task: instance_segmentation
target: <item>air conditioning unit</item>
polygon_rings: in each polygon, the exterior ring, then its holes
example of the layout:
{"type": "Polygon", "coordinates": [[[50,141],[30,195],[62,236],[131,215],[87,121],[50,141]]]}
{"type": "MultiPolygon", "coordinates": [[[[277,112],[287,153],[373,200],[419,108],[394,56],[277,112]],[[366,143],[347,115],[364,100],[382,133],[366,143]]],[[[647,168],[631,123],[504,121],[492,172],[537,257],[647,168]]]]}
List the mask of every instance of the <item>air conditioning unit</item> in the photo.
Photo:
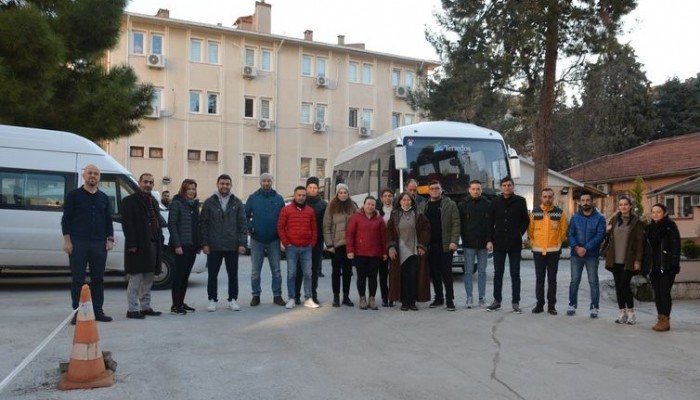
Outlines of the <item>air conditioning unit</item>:
{"type": "Polygon", "coordinates": [[[257,122],[257,126],[258,130],[270,130],[272,127],[272,120],[268,119],[259,119],[257,122]]]}
{"type": "Polygon", "coordinates": [[[255,78],[256,74],[256,69],[252,66],[244,66],[242,69],[242,74],[245,79],[251,79],[255,78]]]}
{"type": "Polygon", "coordinates": [[[146,59],[147,66],[151,68],[160,68],[158,69],[164,68],[164,56],[160,54],[149,54],[146,59]]]}
{"type": "Polygon", "coordinates": [[[610,192],[609,191],[609,185],[607,184],[596,184],[596,189],[601,192],[606,193],[610,192]]]}
{"type": "Polygon", "coordinates": [[[698,207],[700,207],[700,195],[692,195],[691,198],[691,206],[698,207]]]}
{"type": "Polygon", "coordinates": [[[358,135],[361,137],[368,137],[370,134],[370,130],[366,127],[360,127],[358,130],[358,135]]]}
{"type": "Polygon", "coordinates": [[[145,118],[157,119],[161,117],[160,116],[161,111],[159,106],[153,106],[152,108],[152,112],[149,114],[145,115],[145,118]]]}
{"type": "Polygon", "coordinates": [[[326,126],[324,123],[320,122],[314,122],[313,127],[314,132],[325,132],[326,130],[326,126]]]}
{"type": "Polygon", "coordinates": [[[322,88],[328,87],[329,80],[327,77],[323,76],[318,76],[317,75],[316,80],[317,87],[324,87],[322,88]]]}
{"type": "Polygon", "coordinates": [[[408,95],[408,88],[404,86],[397,86],[395,89],[395,96],[398,98],[406,98],[408,95]]]}

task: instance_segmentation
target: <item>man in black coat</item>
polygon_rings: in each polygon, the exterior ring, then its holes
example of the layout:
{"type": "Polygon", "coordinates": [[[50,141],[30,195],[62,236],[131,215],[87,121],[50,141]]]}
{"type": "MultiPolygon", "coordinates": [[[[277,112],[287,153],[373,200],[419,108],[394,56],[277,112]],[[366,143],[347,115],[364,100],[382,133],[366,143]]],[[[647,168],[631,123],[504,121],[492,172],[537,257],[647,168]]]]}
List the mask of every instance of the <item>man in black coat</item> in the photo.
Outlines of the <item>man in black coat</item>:
{"type": "Polygon", "coordinates": [[[158,203],[151,194],[154,184],[154,177],[148,173],[143,173],[139,179],[139,191],[124,198],[122,202],[122,226],[125,239],[125,270],[128,275],[127,300],[128,304],[127,318],[144,319],[146,315],[151,316],[161,315],[161,311],[155,311],[151,306],[151,289],[155,274],[161,273],[161,245],[163,241],[162,228],[167,225],[160,214],[158,203]]]}

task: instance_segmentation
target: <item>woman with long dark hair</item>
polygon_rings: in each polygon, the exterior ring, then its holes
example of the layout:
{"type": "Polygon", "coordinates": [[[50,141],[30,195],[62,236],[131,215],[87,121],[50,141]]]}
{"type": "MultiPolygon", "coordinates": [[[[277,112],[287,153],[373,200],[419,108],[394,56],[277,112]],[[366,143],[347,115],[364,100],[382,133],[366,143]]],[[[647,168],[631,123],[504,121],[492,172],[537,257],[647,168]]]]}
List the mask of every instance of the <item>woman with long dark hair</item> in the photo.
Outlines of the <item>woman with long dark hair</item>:
{"type": "Polygon", "coordinates": [[[353,308],[354,304],[350,299],[349,294],[352,276],[352,262],[347,258],[346,249],[346,227],[349,220],[356,212],[357,208],[350,197],[347,185],[341,183],[336,186],[336,195],[330,202],[324,213],[323,224],[323,236],[327,249],[332,255],[332,273],[333,307],[340,307],[340,293],[341,273],[342,279],[343,299],[342,304],[353,308]]]}
{"type": "Polygon", "coordinates": [[[418,212],[415,199],[408,192],[403,192],[398,196],[393,210],[387,224],[387,249],[390,260],[389,275],[389,301],[402,301],[401,311],[406,311],[410,309],[417,311],[416,301],[430,301],[430,281],[426,263],[426,256],[427,248],[430,238],[430,224],[428,220],[423,214],[418,212]]]}
{"type": "MultiPolygon", "coordinates": [[[[382,299],[382,307],[393,307],[394,305],[393,301],[389,301],[388,277],[388,273],[389,259],[382,261],[379,267],[379,283],[382,299]]],[[[381,205],[376,208],[382,216],[386,226],[393,210],[394,196],[394,192],[388,188],[384,188],[381,192],[381,205]]]]}
{"type": "Polygon", "coordinates": [[[605,264],[605,268],[613,273],[616,294],[619,310],[619,315],[615,322],[619,324],[626,324],[633,325],[637,322],[634,310],[634,301],[630,285],[632,276],[640,273],[644,249],[644,224],[632,210],[632,200],[626,196],[622,196],[618,201],[618,210],[609,221],[607,227],[609,238],[605,264]]]}
{"type": "Polygon", "coordinates": [[[652,248],[651,271],[650,277],[655,296],[655,300],[658,316],[657,322],[652,329],[660,332],[670,330],[670,315],[672,306],[671,291],[676,275],[680,270],[680,235],[676,224],[669,216],[665,205],[658,203],[652,206],[651,213],[652,221],[645,231],[652,248]]]}
{"type": "Polygon", "coordinates": [[[199,228],[199,203],[197,199],[197,182],[192,179],[186,179],[182,182],[179,192],[174,197],[169,207],[168,228],[170,235],[169,246],[174,253],[175,263],[175,268],[173,272],[172,297],[171,313],[183,315],[196,310],[184,303],[188,280],[196,257],[201,250],[199,228]]]}

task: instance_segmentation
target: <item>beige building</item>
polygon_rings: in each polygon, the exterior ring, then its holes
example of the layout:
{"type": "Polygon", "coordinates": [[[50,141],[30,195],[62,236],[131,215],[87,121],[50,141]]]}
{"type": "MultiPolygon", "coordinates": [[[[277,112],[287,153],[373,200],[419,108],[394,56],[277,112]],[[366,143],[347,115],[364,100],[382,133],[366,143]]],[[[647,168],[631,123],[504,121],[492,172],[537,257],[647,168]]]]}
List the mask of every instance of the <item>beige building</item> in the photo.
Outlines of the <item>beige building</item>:
{"type": "Polygon", "coordinates": [[[235,194],[244,199],[259,187],[259,174],[270,171],[275,177],[275,187],[284,196],[291,195],[293,187],[304,184],[308,176],[329,177],[333,159],[339,150],[359,140],[381,134],[395,127],[418,122],[419,118],[406,101],[407,93],[418,84],[419,75],[436,67],[434,62],[364,50],[364,44],[347,44],[339,34],[337,44],[314,42],[312,31],[305,31],[303,39],[271,35],[271,4],[256,2],[254,15],[238,18],[233,27],[170,19],[168,10],[160,10],[155,17],[125,12],[119,44],[107,54],[107,64],[116,65],[129,64],[142,81],[153,84],[157,95],[153,105],[153,114],[143,122],[140,134],[106,143],[107,151],[137,176],[144,171],[152,172],[157,182],[156,189],[176,192],[183,178],[195,178],[199,184],[200,199],[214,190],[217,175],[224,173],[232,176],[235,194]]]}

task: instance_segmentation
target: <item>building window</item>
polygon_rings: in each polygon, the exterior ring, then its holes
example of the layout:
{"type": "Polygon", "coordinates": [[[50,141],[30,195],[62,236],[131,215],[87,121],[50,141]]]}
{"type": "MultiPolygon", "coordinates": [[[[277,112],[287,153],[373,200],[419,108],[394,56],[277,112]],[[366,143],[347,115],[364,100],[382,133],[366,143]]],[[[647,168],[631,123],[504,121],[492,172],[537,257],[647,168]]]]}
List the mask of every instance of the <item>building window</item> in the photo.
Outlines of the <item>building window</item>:
{"type": "Polygon", "coordinates": [[[401,118],[401,114],[399,113],[392,113],[391,122],[391,128],[394,129],[399,127],[400,126],[401,118]]]}
{"type": "Polygon", "coordinates": [[[362,114],[362,127],[363,127],[369,130],[372,126],[373,111],[370,109],[363,109],[362,114]]]}
{"type": "Polygon", "coordinates": [[[254,116],[254,98],[248,97],[247,96],[244,100],[244,117],[247,118],[253,118],[254,116]]]}
{"type": "Polygon", "coordinates": [[[413,121],[414,119],[414,115],[410,114],[405,114],[404,117],[404,125],[410,125],[414,123],[413,121]]]}
{"type": "Polygon", "coordinates": [[[414,83],[414,73],[412,72],[406,72],[405,77],[405,86],[409,88],[409,89],[413,89],[414,83]]]}
{"type": "Polygon", "coordinates": [[[149,149],[149,158],[157,158],[162,159],[163,157],[163,148],[151,147],[149,149]]]}
{"type": "Polygon", "coordinates": [[[351,108],[350,107],[348,116],[349,118],[348,122],[348,126],[352,128],[357,128],[358,126],[358,109],[356,108],[351,108]]]}
{"type": "Polygon", "coordinates": [[[191,39],[190,42],[190,61],[199,62],[202,60],[202,41],[198,39],[191,39]]]}
{"type": "Polygon", "coordinates": [[[270,173],[271,170],[270,165],[271,156],[266,154],[263,154],[259,155],[259,162],[260,174],[266,173],[270,173]]]}
{"type": "Polygon", "coordinates": [[[325,77],[326,75],[326,66],[327,62],[326,58],[318,57],[317,56],[316,65],[316,75],[321,77],[325,77]]]}
{"type": "Polygon", "coordinates": [[[136,157],[140,158],[144,157],[144,147],[140,146],[131,146],[130,149],[130,157],[136,157]]]}
{"type": "Polygon", "coordinates": [[[218,105],[219,95],[218,93],[214,93],[209,92],[207,95],[208,104],[208,108],[207,110],[208,114],[218,114],[218,109],[219,111],[218,105]]]}
{"type": "Polygon", "coordinates": [[[300,162],[300,177],[303,178],[308,178],[310,177],[310,173],[311,163],[312,159],[310,158],[305,157],[301,157],[300,162]]]}
{"type": "Polygon", "coordinates": [[[312,57],[308,55],[302,55],[301,72],[302,76],[311,76],[312,74],[311,67],[312,69],[312,57]]]}
{"type": "Polygon", "coordinates": [[[301,114],[300,118],[302,123],[306,124],[310,124],[311,122],[311,110],[312,104],[310,103],[302,103],[301,108],[301,114]]]}
{"type": "Polygon", "coordinates": [[[200,111],[200,102],[201,92],[199,91],[190,91],[189,102],[189,112],[192,113],[199,113],[200,111]]]}
{"type": "Polygon", "coordinates": [[[253,173],[253,165],[254,155],[252,154],[244,154],[243,157],[243,174],[246,175],[252,175],[253,173]]]}
{"type": "Polygon", "coordinates": [[[199,150],[194,150],[190,149],[189,151],[188,149],[187,157],[189,161],[200,161],[201,159],[201,151],[199,150]]]}
{"type": "Polygon", "coordinates": [[[260,69],[266,71],[271,71],[271,58],[272,54],[271,50],[267,49],[263,49],[261,52],[260,69]]]}
{"type": "Polygon", "coordinates": [[[348,68],[348,81],[351,82],[358,82],[358,63],[354,62],[350,62],[348,68]]]}
{"type": "Polygon", "coordinates": [[[363,66],[362,83],[367,84],[371,84],[372,82],[372,65],[370,64],[363,64],[363,66]]]}
{"type": "Polygon", "coordinates": [[[159,113],[162,108],[162,95],[163,89],[161,88],[154,87],[153,90],[153,97],[151,102],[151,106],[153,110],[154,114],[155,114],[159,113]]]}
{"type": "Polygon", "coordinates": [[[323,104],[318,104],[317,103],[316,108],[315,122],[325,123],[325,119],[326,111],[327,106],[323,104]]]}
{"type": "Polygon", "coordinates": [[[151,34],[151,42],[150,53],[162,55],[163,53],[163,35],[157,34],[151,34]]]}
{"type": "Polygon", "coordinates": [[[219,64],[219,43],[214,41],[208,41],[207,48],[208,46],[207,51],[208,63],[213,64],[219,64]]]}
{"type": "Polygon", "coordinates": [[[271,117],[271,100],[269,99],[261,99],[260,104],[260,118],[266,119],[270,119],[271,117]]]}
{"type": "Polygon", "coordinates": [[[681,208],[679,211],[679,217],[681,217],[688,218],[693,216],[693,208],[691,204],[691,196],[680,196],[680,204],[681,208]]]}
{"type": "Polygon", "coordinates": [[[255,65],[255,49],[250,47],[246,47],[245,50],[245,58],[244,60],[245,66],[251,66],[251,67],[255,65]]]}
{"type": "Polygon", "coordinates": [[[675,214],[675,197],[669,196],[670,197],[665,197],[665,204],[668,211],[668,214],[674,216],[675,214]]]}
{"type": "Polygon", "coordinates": [[[137,31],[132,31],[131,36],[131,53],[133,54],[144,55],[144,33],[137,31]]]}
{"type": "Polygon", "coordinates": [[[395,69],[393,71],[392,69],[391,81],[392,87],[395,88],[399,86],[400,84],[400,78],[401,70],[395,69]]]}
{"type": "Polygon", "coordinates": [[[218,162],[218,151],[206,151],[205,154],[205,160],[209,162],[218,162]]]}
{"type": "Polygon", "coordinates": [[[321,179],[325,178],[326,164],[326,159],[318,158],[316,160],[316,175],[314,175],[320,179],[321,179]]]}

